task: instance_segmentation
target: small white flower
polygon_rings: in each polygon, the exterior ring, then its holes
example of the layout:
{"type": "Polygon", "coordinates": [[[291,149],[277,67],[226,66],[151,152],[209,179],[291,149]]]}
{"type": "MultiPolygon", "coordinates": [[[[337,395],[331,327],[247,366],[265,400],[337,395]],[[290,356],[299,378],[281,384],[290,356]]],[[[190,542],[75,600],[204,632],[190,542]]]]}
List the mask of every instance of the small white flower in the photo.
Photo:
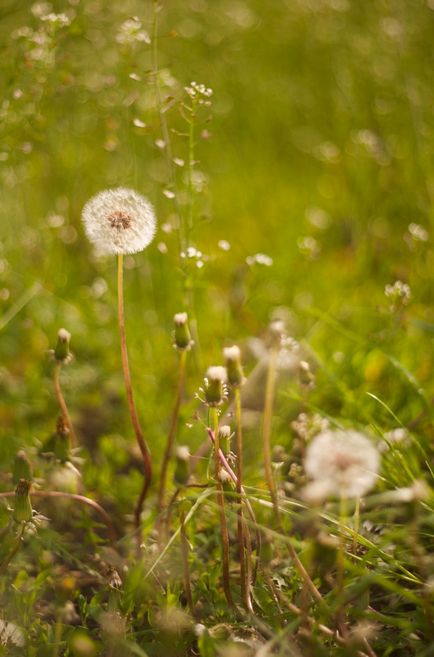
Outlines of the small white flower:
{"type": "MultiPolygon", "coordinates": [[[[314,485],[323,487],[324,496],[342,496],[350,498],[360,497],[367,493],[376,483],[380,461],[379,454],[368,438],[362,434],[352,430],[346,431],[340,430],[336,431],[326,430],[314,438],[306,450],[305,467],[306,473],[313,481],[314,485]]],[[[309,498],[309,485],[306,491],[309,498]]]]}
{"type": "Polygon", "coordinates": [[[225,383],[227,379],[226,369],[222,366],[210,366],[207,371],[206,376],[210,381],[219,381],[225,383]]]}
{"type": "Polygon", "coordinates": [[[103,255],[116,254],[127,254],[140,252],[148,246],[153,239],[156,228],[156,218],[152,204],[145,198],[133,190],[124,188],[117,188],[102,191],[88,201],[83,210],[82,218],[87,236],[94,245],[99,253],[103,255]]]}

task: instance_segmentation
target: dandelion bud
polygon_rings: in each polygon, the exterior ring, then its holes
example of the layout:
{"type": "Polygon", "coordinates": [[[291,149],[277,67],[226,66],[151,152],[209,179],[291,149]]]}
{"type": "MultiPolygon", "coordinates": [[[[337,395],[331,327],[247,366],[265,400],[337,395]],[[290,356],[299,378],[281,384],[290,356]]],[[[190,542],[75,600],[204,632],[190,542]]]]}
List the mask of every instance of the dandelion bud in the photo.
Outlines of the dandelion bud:
{"type": "Polygon", "coordinates": [[[71,335],[66,329],[62,328],[58,332],[58,337],[56,346],[54,351],[54,355],[55,359],[59,362],[64,363],[68,361],[70,357],[69,346],[71,335]]]}
{"type": "Polygon", "coordinates": [[[241,355],[240,350],[238,346],[234,345],[235,346],[224,348],[223,353],[225,359],[227,374],[228,381],[232,386],[237,387],[241,386],[244,380],[244,377],[241,362],[241,355]]]}
{"type": "Polygon", "coordinates": [[[217,406],[221,404],[226,397],[226,371],[224,367],[218,366],[210,366],[207,371],[207,375],[205,379],[205,397],[206,401],[209,406],[217,406]]]}
{"type": "Polygon", "coordinates": [[[32,519],[33,513],[29,494],[30,488],[30,482],[24,479],[20,479],[16,487],[14,503],[14,512],[13,516],[16,522],[20,523],[23,522],[28,522],[32,519]]]}
{"type": "Polygon", "coordinates": [[[188,323],[188,317],[187,313],[183,312],[174,315],[174,324],[175,328],[174,333],[174,345],[177,349],[182,351],[187,350],[191,348],[193,344],[193,340],[191,339],[191,335],[188,323]]]}
{"type": "Polygon", "coordinates": [[[21,478],[28,481],[32,481],[32,469],[31,464],[24,450],[19,450],[15,457],[12,472],[13,478],[13,482],[16,486],[21,478]]]}
{"type": "Polygon", "coordinates": [[[188,447],[182,446],[176,450],[175,459],[176,462],[174,476],[174,480],[179,486],[183,486],[187,484],[190,475],[189,470],[189,463],[190,455],[188,447]]]}

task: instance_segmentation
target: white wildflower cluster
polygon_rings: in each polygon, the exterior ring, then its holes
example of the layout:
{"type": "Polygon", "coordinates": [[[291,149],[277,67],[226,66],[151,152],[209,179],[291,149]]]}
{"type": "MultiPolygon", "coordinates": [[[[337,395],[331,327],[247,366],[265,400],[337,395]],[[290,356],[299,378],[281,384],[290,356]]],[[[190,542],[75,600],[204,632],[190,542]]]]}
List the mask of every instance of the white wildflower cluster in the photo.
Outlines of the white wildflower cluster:
{"type": "Polygon", "coordinates": [[[204,262],[207,260],[207,256],[204,255],[201,251],[197,249],[193,246],[189,246],[186,250],[181,252],[180,257],[186,260],[193,261],[196,267],[200,269],[204,266],[204,262]]]}
{"type": "Polygon", "coordinates": [[[61,27],[65,27],[71,24],[71,18],[67,14],[63,13],[58,13],[51,12],[40,17],[41,21],[48,23],[54,26],[61,27]]]}
{"type": "Polygon", "coordinates": [[[408,225],[408,234],[404,237],[409,238],[414,242],[427,242],[429,238],[428,231],[424,227],[419,224],[413,222],[408,225]]]}
{"type": "Polygon", "coordinates": [[[306,474],[313,480],[304,490],[304,496],[307,501],[319,502],[329,497],[357,498],[366,494],[375,484],[377,480],[380,462],[380,455],[369,439],[364,435],[353,430],[344,431],[340,430],[334,431],[326,430],[315,437],[308,446],[304,463],[306,474]]]}
{"type": "Polygon", "coordinates": [[[124,45],[131,45],[137,43],[143,43],[150,44],[151,40],[147,31],[143,29],[142,22],[137,16],[132,16],[121,24],[117,33],[116,38],[117,43],[124,45]]]}
{"type": "Polygon", "coordinates": [[[213,90],[211,88],[207,88],[204,84],[193,81],[189,85],[185,87],[185,91],[195,104],[209,106],[211,103],[210,99],[213,94],[213,90]]]}
{"type": "Polygon", "coordinates": [[[397,279],[393,284],[389,284],[385,286],[385,293],[386,297],[390,299],[391,303],[390,310],[394,311],[400,306],[407,306],[411,298],[411,289],[409,285],[397,279]]]}
{"type": "Polygon", "coordinates": [[[273,259],[269,256],[263,253],[258,253],[253,255],[246,258],[246,262],[249,266],[258,265],[265,266],[269,267],[273,265],[273,259]]]}
{"type": "Polygon", "coordinates": [[[156,219],[153,207],[148,200],[133,190],[125,188],[107,189],[90,199],[83,209],[82,218],[87,236],[101,255],[118,254],[130,254],[139,252],[146,248],[153,239],[156,228],[156,219]]]}
{"type": "Polygon", "coordinates": [[[231,248],[231,244],[226,240],[223,239],[218,241],[218,248],[226,252],[230,250],[231,248]]]}
{"type": "Polygon", "coordinates": [[[311,415],[306,413],[300,413],[296,419],[291,422],[291,427],[299,438],[300,438],[304,441],[308,441],[314,436],[328,429],[330,425],[328,419],[323,417],[316,413],[311,415]]]}
{"type": "Polygon", "coordinates": [[[383,440],[379,445],[379,451],[382,453],[389,451],[390,448],[399,447],[407,448],[410,444],[410,435],[407,429],[403,427],[399,427],[384,434],[383,440]]]}
{"type": "Polygon", "coordinates": [[[319,256],[321,249],[319,242],[312,236],[306,236],[298,238],[297,242],[297,246],[301,254],[310,260],[314,260],[319,256]]]}

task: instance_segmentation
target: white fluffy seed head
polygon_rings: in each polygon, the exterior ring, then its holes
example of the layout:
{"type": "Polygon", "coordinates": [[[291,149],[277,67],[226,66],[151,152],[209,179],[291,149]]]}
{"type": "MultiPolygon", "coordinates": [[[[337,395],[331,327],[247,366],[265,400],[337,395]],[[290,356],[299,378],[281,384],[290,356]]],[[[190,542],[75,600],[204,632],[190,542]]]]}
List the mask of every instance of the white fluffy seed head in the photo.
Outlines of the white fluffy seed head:
{"type": "Polygon", "coordinates": [[[119,254],[128,254],[140,252],[148,246],[154,237],[156,228],[156,218],[152,204],[145,198],[133,190],[125,188],[117,188],[102,191],[90,199],[85,206],[82,213],[82,218],[87,236],[101,255],[119,254]]]}
{"type": "Polygon", "coordinates": [[[67,342],[71,339],[71,335],[70,332],[63,328],[60,328],[58,332],[58,336],[59,340],[66,342],[67,342]]]}
{"type": "Polygon", "coordinates": [[[309,445],[306,452],[305,465],[306,474],[318,485],[322,485],[327,492],[326,496],[343,496],[349,498],[362,497],[376,484],[380,462],[379,453],[368,438],[362,434],[352,430],[346,431],[336,431],[326,430],[314,438],[309,445]]]}
{"type": "Polygon", "coordinates": [[[207,371],[206,376],[210,381],[219,381],[225,383],[227,378],[226,371],[225,367],[219,366],[210,366],[207,371]]]}

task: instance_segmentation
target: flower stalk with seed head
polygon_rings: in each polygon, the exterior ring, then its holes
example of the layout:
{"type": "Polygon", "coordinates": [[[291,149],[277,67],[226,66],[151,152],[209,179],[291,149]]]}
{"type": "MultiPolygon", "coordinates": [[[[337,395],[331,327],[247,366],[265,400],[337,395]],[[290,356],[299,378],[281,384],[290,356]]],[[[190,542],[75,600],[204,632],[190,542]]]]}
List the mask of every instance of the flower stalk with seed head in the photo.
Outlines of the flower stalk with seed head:
{"type": "MultiPolygon", "coordinates": [[[[153,207],[149,201],[133,190],[122,188],[104,190],[92,198],[84,207],[82,217],[87,236],[100,254],[117,255],[118,322],[123,373],[130,416],[137,442],[142,455],[144,467],[144,483],[134,513],[136,531],[139,530],[142,508],[152,480],[152,463],[150,453],[140,424],[134,396],[129,365],[125,324],[123,281],[123,255],[143,251],[154,238],[156,227],[156,220],[153,207]]],[[[138,545],[140,543],[140,536],[138,531],[137,536],[138,545]]]]}
{"type": "Polygon", "coordinates": [[[227,395],[226,388],[226,371],[224,367],[214,366],[208,368],[207,374],[204,384],[205,399],[209,409],[209,424],[212,428],[214,436],[214,477],[216,482],[217,496],[217,503],[219,507],[220,515],[220,522],[222,542],[222,569],[223,587],[226,599],[230,607],[234,608],[235,606],[232,596],[230,584],[229,561],[229,541],[228,530],[225,512],[225,506],[223,490],[223,485],[220,476],[221,465],[220,458],[219,423],[218,406],[222,404],[227,395]]]}
{"type": "Polygon", "coordinates": [[[174,346],[179,355],[178,382],[174,407],[172,413],[168,437],[162,463],[158,491],[157,509],[160,514],[163,512],[165,505],[165,500],[167,476],[167,471],[172,453],[178,425],[180,408],[184,391],[187,353],[193,344],[188,324],[188,317],[186,312],[174,314],[174,346]]]}
{"type": "MultiPolygon", "coordinates": [[[[186,506],[188,503],[186,499],[182,499],[179,506],[180,518],[180,528],[181,548],[183,569],[184,581],[184,588],[188,606],[192,615],[194,616],[194,609],[189,562],[189,552],[190,548],[186,530],[186,506]]],[[[174,474],[174,480],[178,487],[178,490],[183,491],[189,480],[189,466],[190,454],[187,447],[181,446],[176,451],[175,459],[176,463],[174,474]]]]}
{"type": "Polygon", "coordinates": [[[60,384],[60,374],[62,366],[68,364],[72,358],[69,347],[70,343],[71,335],[66,329],[62,328],[58,332],[57,341],[55,349],[51,352],[54,358],[55,362],[53,374],[53,381],[55,393],[60,407],[63,418],[68,427],[71,444],[75,446],[78,443],[76,437],[67,405],[63,396],[60,384]]]}
{"type": "Polygon", "coordinates": [[[251,544],[248,527],[245,523],[243,517],[243,446],[242,429],[241,406],[241,395],[240,390],[244,380],[244,376],[241,363],[241,356],[240,349],[236,345],[224,349],[223,353],[225,361],[228,382],[234,390],[236,417],[236,434],[237,474],[236,488],[239,506],[237,517],[237,530],[239,546],[241,591],[244,608],[249,612],[253,612],[250,590],[251,570],[251,552],[250,548],[251,544]]]}

